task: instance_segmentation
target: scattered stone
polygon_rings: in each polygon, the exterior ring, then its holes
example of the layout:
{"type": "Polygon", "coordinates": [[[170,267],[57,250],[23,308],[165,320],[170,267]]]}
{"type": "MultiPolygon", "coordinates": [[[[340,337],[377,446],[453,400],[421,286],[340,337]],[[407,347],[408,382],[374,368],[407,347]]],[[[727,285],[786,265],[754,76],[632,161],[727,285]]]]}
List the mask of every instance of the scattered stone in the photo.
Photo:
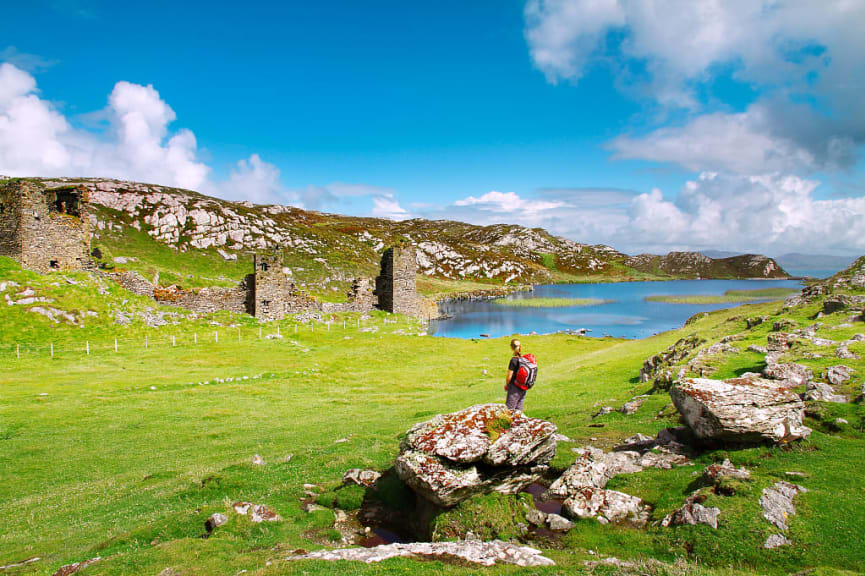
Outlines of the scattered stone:
{"type": "Polygon", "coordinates": [[[598,412],[595,413],[592,417],[593,419],[602,416],[612,413],[612,412],[616,410],[612,407],[610,406],[605,406],[601,408],[600,408],[598,412]]]}
{"type": "Polygon", "coordinates": [[[97,557],[84,561],[63,566],[52,575],[54,576],[69,576],[100,561],[102,557],[97,557]]]}
{"type": "Polygon", "coordinates": [[[640,372],[640,382],[649,382],[654,380],[661,374],[664,369],[669,368],[682,361],[695,349],[707,341],[697,335],[693,335],[686,338],[681,339],[663,351],[650,357],[644,362],[640,372]]]}
{"type": "Polygon", "coordinates": [[[546,523],[550,530],[556,532],[566,532],[574,528],[575,524],[562,516],[554,513],[551,513],[546,515],[546,523]]]}
{"type": "Polygon", "coordinates": [[[746,319],[746,329],[750,329],[760,325],[769,320],[769,316],[759,316],[755,317],[751,317],[746,319]]]}
{"type": "Polygon", "coordinates": [[[547,520],[547,514],[535,508],[529,508],[526,513],[526,521],[535,526],[546,526],[547,520]]]}
{"type": "Polygon", "coordinates": [[[217,249],[217,252],[224,260],[229,261],[234,261],[238,258],[236,253],[229,253],[221,249],[217,249]]]}
{"type": "Polygon", "coordinates": [[[252,464],[258,466],[264,466],[265,462],[261,456],[257,454],[255,454],[252,460],[252,464]]]}
{"type": "Polygon", "coordinates": [[[520,566],[551,566],[555,563],[550,559],[543,556],[539,550],[525,546],[520,546],[496,540],[485,542],[478,540],[463,540],[454,542],[437,542],[395,543],[366,548],[348,548],[332,550],[322,550],[287,558],[291,560],[300,560],[315,559],[332,561],[347,560],[369,563],[376,562],[395,557],[416,557],[436,559],[458,558],[464,561],[485,566],[491,566],[497,563],[510,564],[520,566]]]}
{"type": "Polygon", "coordinates": [[[717,463],[707,466],[702,473],[702,480],[708,484],[716,484],[722,477],[730,477],[742,480],[750,480],[750,472],[745,468],[736,468],[729,459],[725,459],[722,463],[718,464],[717,463]]]}
{"type": "Polygon", "coordinates": [[[851,376],[855,371],[850,367],[843,365],[836,365],[828,368],[825,374],[825,377],[831,385],[837,386],[841,385],[850,380],[851,376]]]}
{"type": "Polygon", "coordinates": [[[772,487],[764,489],[759,501],[763,511],[763,515],[767,520],[778,528],[783,531],[787,531],[788,527],[787,522],[789,517],[796,514],[793,498],[798,494],[808,492],[804,487],[783,481],[778,481],[772,487]]]}
{"type": "Polygon", "coordinates": [[[250,520],[255,523],[281,521],[281,517],[276,513],[265,505],[254,504],[249,502],[237,502],[232,505],[236,513],[243,515],[250,514],[250,520]]]}
{"type": "Polygon", "coordinates": [[[766,355],[767,351],[766,347],[755,345],[752,345],[748,346],[747,351],[766,355]]]}
{"type": "Polygon", "coordinates": [[[795,471],[789,471],[785,472],[785,475],[793,477],[807,477],[807,474],[801,472],[795,471]]]}
{"type": "Polygon", "coordinates": [[[849,425],[849,423],[846,419],[842,418],[836,418],[834,421],[835,425],[839,426],[844,425],[849,425]]]}
{"type": "Polygon", "coordinates": [[[342,479],[344,485],[354,484],[364,488],[370,488],[374,486],[381,476],[379,472],[372,470],[363,470],[356,468],[347,470],[342,479]]]}
{"type": "Polygon", "coordinates": [[[228,517],[223,514],[219,513],[213,513],[208,519],[205,523],[205,527],[207,532],[209,533],[216,529],[216,528],[225,524],[228,522],[228,517]]]}
{"type": "Polygon", "coordinates": [[[769,536],[763,545],[764,549],[773,549],[778,547],[790,545],[792,544],[790,540],[784,536],[780,534],[774,534],[769,536]]]}
{"type": "Polygon", "coordinates": [[[439,415],[428,421],[413,426],[407,433],[400,446],[400,453],[395,462],[396,471],[400,478],[419,494],[439,506],[449,507],[475,494],[492,491],[504,493],[515,493],[537,479],[556,452],[555,425],[540,419],[528,418],[520,412],[512,412],[499,403],[473,406],[455,413],[439,415]]]}
{"type": "Polygon", "coordinates": [[[563,503],[563,509],[570,517],[579,518],[589,518],[602,517],[611,523],[627,521],[637,526],[644,526],[648,520],[649,510],[640,498],[617,491],[587,487],[581,489],[563,503]]]}
{"type": "Polygon", "coordinates": [[[622,414],[627,416],[635,414],[638,410],[645,400],[645,398],[637,398],[625,403],[619,410],[622,414]]]}
{"type": "Polygon", "coordinates": [[[847,403],[848,399],[842,395],[836,394],[834,389],[828,384],[821,382],[809,382],[806,391],[806,399],[808,400],[829,402],[836,403],[847,403]]]}
{"type": "Polygon", "coordinates": [[[860,357],[854,353],[850,351],[846,342],[839,344],[836,350],[836,357],[840,359],[859,359],[860,357]]]}
{"type": "Polygon", "coordinates": [[[661,522],[661,526],[665,526],[706,524],[716,530],[718,526],[718,519],[721,510],[716,507],[707,508],[702,505],[702,499],[696,492],[687,498],[683,506],[667,515],[661,522]]]}
{"type": "Polygon", "coordinates": [[[723,440],[741,442],[787,442],[804,438],[810,435],[811,430],[803,425],[804,404],[798,396],[775,382],[758,378],[736,378],[725,380],[715,380],[699,378],[684,378],[670,389],[671,398],[687,424],[698,438],[706,440],[723,440]]]}

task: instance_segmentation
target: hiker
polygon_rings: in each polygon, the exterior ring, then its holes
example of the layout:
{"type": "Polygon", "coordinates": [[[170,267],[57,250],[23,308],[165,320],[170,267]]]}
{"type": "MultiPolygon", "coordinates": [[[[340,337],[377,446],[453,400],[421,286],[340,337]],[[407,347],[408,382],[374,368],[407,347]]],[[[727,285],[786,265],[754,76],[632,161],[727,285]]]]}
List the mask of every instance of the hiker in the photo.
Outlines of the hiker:
{"type": "Polygon", "coordinates": [[[504,389],[507,393],[506,404],[511,411],[522,411],[526,391],[533,386],[537,375],[537,361],[532,354],[522,355],[521,342],[517,339],[512,339],[510,343],[513,355],[509,362],[506,380],[504,389]]]}

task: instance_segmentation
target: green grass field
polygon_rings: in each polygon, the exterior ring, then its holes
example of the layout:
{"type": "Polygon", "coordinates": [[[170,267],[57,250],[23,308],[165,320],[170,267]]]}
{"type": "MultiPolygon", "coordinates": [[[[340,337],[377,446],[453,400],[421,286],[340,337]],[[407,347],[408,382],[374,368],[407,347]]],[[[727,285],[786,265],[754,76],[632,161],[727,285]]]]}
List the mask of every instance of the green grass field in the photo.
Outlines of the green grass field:
{"type": "Polygon", "coordinates": [[[504,298],[493,300],[494,304],[509,307],[534,308],[551,308],[596,305],[611,302],[608,300],[590,298],[554,298],[530,298],[518,299],[504,298]]]}
{"type": "Polygon", "coordinates": [[[780,299],[798,291],[794,289],[782,288],[766,288],[751,290],[728,290],[722,295],[652,295],[645,298],[645,301],[680,304],[718,304],[750,302],[759,300],[780,299]]]}
{"type": "MultiPolygon", "coordinates": [[[[865,450],[865,408],[859,405],[821,405],[811,440],[789,447],[761,447],[708,451],[695,458],[695,466],[618,476],[609,487],[639,496],[654,506],[652,522],[662,519],[694,489],[692,473],[725,457],[752,470],[752,480],[736,496],[711,496],[707,503],[723,510],[717,532],[706,526],[640,529],[582,521],[562,539],[540,546],[558,566],[528,570],[509,565],[483,569],[458,564],[395,559],[372,565],[283,560],[295,550],[321,548],[334,518],[330,511],[307,513],[300,508],[304,482],[335,488],[348,467],[388,470],[397,454],[400,435],[417,421],[478,403],[503,401],[501,383],[510,354],[507,339],[459,340],[412,335],[424,329],[414,320],[377,313],[365,321],[356,315],[338,316],[326,324],[268,323],[260,326],[247,318],[227,315],[180,319],[160,327],[114,325],[110,316],[117,307],[145,308],[149,302],[112,291],[100,298],[82,275],[66,275],[80,285],[65,284],[58,276],[34,277],[7,264],[0,279],[36,285],[63,306],[62,292],[74,289],[96,315],[81,327],[54,323],[19,306],[2,306],[3,334],[0,353],[0,566],[38,557],[38,561],[2,574],[51,574],[62,565],[99,556],[104,559],[78,574],[158,574],[171,567],[177,575],[378,574],[572,574],[584,572],[583,562],[603,556],[664,562],[663,566],[646,564],[646,574],[786,574],[814,568],[813,574],[849,574],[865,572],[865,543],[861,520],[865,512],[865,483],[860,462],[865,450]],[[797,516],[790,518],[792,546],[767,552],[760,546],[774,529],[760,516],[759,491],[785,476],[788,470],[807,474],[794,480],[810,490],[796,499],[797,516]],[[282,522],[257,524],[228,512],[230,522],[205,539],[204,520],[241,499],[269,505],[283,517],[282,522]],[[267,465],[252,466],[253,454],[261,454],[267,465]],[[832,427],[839,416],[850,424],[832,427]]],[[[590,444],[607,449],[636,432],[650,434],[679,423],[666,394],[651,395],[636,415],[609,414],[592,420],[599,406],[616,406],[651,388],[637,379],[642,360],[693,331],[709,339],[743,331],[738,353],[722,361],[718,377],[760,369],[763,357],[745,350],[749,344],[765,344],[771,321],[745,333],[744,316],[778,314],[778,304],[767,303],[713,313],[686,328],[638,341],[556,335],[522,337],[524,350],[538,355],[540,378],[526,399],[527,414],[552,421],[574,442],[562,442],[552,466],[561,471],[573,462],[572,447],[590,444]]],[[[819,336],[847,339],[862,328],[843,326],[843,317],[826,316],[819,336]]],[[[857,372],[848,394],[863,382],[865,361],[847,361],[857,372]]],[[[792,319],[804,327],[817,310],[816,305],[796,312],[792,319]]],[[[828,357],[803,361],[816,371],[837,361],[828,357]]],[[[594,574],[617,574],[614,568],[595,568],[594,574]]],[[[849,348],[865,356],[865,342],[849,348]]],[[[482,512],[485,503],[467,503],[482,512]]]]}

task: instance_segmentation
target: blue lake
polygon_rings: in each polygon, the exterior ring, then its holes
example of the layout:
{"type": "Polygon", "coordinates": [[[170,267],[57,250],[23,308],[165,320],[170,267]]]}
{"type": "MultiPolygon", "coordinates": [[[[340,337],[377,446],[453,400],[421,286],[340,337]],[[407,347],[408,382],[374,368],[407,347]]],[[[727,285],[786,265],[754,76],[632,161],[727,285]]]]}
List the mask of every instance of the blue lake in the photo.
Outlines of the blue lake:
{"type": "Polygon", "coordinates": [[[617,337],[642,338],[681,326],[691,316],[699,312],[733,307],[738,304],[674,304],[645,301],[646,297],[652,295],[720,295],[729,290],[748,290],[780,287],[801,288],[800,282],[791,280],[680,280],[676,281],[601,284],[546,285],[536,286],[533,292],[518,293],[507,297],[513,299],[536,298],[589,298],[613,301],[590,306],[555,308],[530,308],[502,306],[488,300],[442,303],[439,309],[453,318],[431,322],[430,330],[435,336],[465,338],[475,338],[483,334],[498,337],[517,333],[526,334],[534,331],[542,334],[585,328],[591,330],[587,335],[600,337],[606,334],[617,337]]]}

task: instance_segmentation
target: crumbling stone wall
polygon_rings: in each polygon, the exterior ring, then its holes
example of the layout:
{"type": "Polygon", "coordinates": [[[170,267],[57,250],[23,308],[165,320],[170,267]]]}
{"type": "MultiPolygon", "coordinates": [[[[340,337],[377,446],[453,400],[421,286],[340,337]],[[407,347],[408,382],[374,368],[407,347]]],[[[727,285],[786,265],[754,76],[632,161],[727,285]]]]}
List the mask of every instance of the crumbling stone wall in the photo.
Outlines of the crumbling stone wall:
{"type": "Polygon", "coordinates": [[[154,298],[154,285],[139,273],[134,271],[127,271],[120,273],[99,273],[103,276],[114,280],[127,290],[138,295],[154,298]]]}
{"type": "Polygon", "coordinates": [[[88,216],[88,189],[78,186],[70,186],[48,189],[41,183],[23,179],[15,179],[0,183],[0,255],[12,257],[24,267],[42,273],[57,269],[62,270],[88,269],[92,267],[90,255],[90,220],[88,216]]]}
{"type": "Polygon", "coordinates": [[[229,288],[219,287],[207,287],[196,290],[185,290],[174,286],[154,288],[154,298],[161,303],[177,306],[200,313],[207,313],[225,310],[238,313],[247,313],[248,291],[248,277],[237,286],[229,288]]]}
{"type": "Polygon", "coordinates": [[[375,293],[378,299],[378,307],[391,313],[400,313],[414,316],[418,314],[416,282],[417,265],[415,247],[408,245],[401,245],[390,248],[384,252],[381,261],[381,273],[376,279],[376,286],[375,293]]]}

